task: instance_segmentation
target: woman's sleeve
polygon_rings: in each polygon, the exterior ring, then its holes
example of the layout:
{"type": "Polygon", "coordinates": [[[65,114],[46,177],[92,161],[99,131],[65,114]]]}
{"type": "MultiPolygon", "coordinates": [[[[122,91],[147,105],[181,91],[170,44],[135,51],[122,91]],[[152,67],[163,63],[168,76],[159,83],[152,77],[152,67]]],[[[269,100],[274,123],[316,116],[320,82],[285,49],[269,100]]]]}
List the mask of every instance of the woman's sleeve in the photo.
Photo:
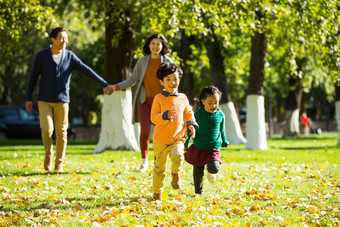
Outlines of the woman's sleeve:
{"type": "Polygon", "coordinates": [[[127,79],[119,83],[118,84],[121,90],[127,89],[127,88],[132,86],[136,84],[138,82],[142,75],[141,76],[142,70],[142,64],[141,59],[138,59],[138,60],[134,68],[131,76],[127,79]]]}

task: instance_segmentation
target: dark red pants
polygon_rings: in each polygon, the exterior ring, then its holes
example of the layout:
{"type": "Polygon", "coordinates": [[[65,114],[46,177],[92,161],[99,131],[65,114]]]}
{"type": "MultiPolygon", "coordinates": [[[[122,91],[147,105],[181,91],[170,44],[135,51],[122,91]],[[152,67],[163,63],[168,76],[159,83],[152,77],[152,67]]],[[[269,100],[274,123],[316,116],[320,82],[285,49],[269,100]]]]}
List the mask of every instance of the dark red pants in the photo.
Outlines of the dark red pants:
{"type": "Polygon", "coordinates": [[[146,158],[148,157],[149,143],[149,139],[151,127],[151,121],[150,117],[151,113],[151,108],[154,97],[147,97],[144,103],[143,104],[139,104],[139,110],[140,126],[141,130],[140,135],[140,145],[142,158],[146,158]]]}

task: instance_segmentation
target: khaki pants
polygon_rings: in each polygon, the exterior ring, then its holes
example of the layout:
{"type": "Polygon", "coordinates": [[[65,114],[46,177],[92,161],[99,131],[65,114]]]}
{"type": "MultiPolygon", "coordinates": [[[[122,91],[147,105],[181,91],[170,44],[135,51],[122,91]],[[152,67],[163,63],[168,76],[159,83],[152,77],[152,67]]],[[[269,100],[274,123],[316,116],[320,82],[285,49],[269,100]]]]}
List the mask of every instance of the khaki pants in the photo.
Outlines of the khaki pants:
{"type": "Polygon", "coordinates": [[[56,138],[56,150],[55,169],[57,170],[62,169],[63,164],[66,150],[67,142],[68,115],[69,109],[69,104],[61,102],[59,103],[53,103],[41,101],[38,101],[39,114],[40,118],[40,124],[43,142],[45,150],[45,155],[44,166],[45,170],[52,170],[53,149],[52,136],[54,128],[53,119],[55,124],[56,138]]]}
{"type": "Polygon", "coordinates": [[[173,173],[179,173],[184,159],[184,139],[180,139],[169,145],[165,145],[155,144],[153,145],[155,154],[155,165],[153,179],[153,189],[154,193],[161,193],[163,189],[165,176],[166,166],[168,158],[169,155],[170,157],[172,162],[171,171],[173,173]]]}

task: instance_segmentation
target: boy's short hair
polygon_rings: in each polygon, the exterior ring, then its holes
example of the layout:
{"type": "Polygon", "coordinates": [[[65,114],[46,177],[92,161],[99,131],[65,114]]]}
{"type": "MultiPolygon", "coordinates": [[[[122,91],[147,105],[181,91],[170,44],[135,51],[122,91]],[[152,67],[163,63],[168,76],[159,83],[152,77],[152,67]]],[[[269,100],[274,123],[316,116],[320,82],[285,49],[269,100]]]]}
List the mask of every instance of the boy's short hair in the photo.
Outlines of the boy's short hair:
{"type": "Polygon", "coordinates": [[[164,77],[169,76],[167,75],[173,74],[177,71],[181,80],[183,73],[183,72],[181,68],[177,65],[173,63],[170,63],[166,62],[168,63],[163,63],[159,65],[157,72],[156,71],[157,77],[158,79],[163,81],[164,77]]]}
{"type": "Polygon", "coordinates": [[[66,29],[62,27],[57,27],[53,29],[50,34],[50,40],[52,38],[56,39],[58,35],[59,32],[61,32],[65,31],[66,33],[66,29]]]}

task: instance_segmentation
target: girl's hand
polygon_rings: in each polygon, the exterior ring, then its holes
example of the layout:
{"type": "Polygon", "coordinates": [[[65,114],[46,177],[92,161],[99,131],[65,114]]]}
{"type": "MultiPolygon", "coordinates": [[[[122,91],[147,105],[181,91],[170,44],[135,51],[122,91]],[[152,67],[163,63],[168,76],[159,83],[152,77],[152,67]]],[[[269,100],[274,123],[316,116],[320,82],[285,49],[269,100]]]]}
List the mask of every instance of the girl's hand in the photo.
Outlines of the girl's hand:
{"type": "Polygon", "coordinates": [[[195,130],[194,126],[191,125],[187,127],[191,130],[189,131],[191,131],[190,134],[192,138],[195,138],[195,130]]]}

